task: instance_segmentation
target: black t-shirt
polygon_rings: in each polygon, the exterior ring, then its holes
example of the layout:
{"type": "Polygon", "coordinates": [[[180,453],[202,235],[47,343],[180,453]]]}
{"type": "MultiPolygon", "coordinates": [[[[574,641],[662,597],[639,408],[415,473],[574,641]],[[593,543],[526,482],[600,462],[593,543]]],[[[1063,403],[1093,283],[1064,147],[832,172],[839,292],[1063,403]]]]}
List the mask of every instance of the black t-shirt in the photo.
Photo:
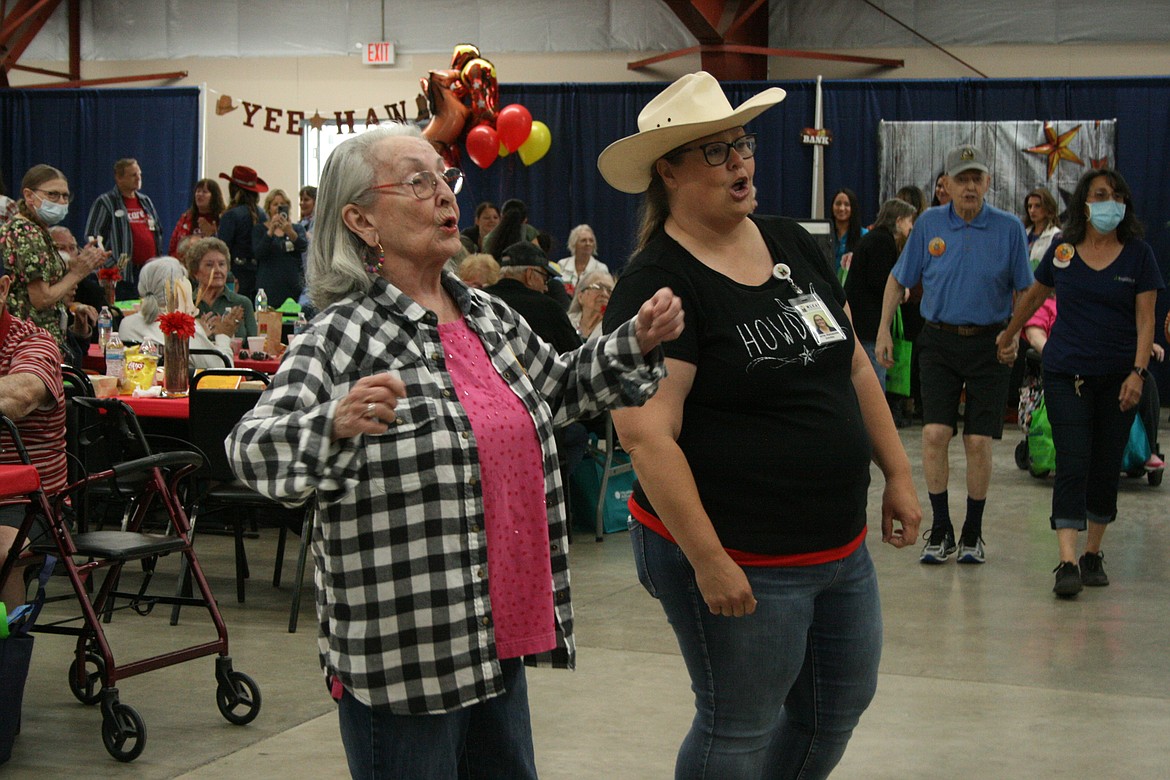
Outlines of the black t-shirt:
{"type": "MultiPolygon", "coordinates": [[[[604,317],[606,332],[635,315],[640,305],[662,287],[669,287],[682,299],[686,322],[681,338],[663,345],[666,356],[696,365],[696,375],[685,405],[678,443],[690,465],[703,504],[724,547],[751,553],[781,555],[821,551],[846,545],[864,529],[871,449],[851,380],[854,337],[843,309],[844,293],[834,276],[829,273],[810,235],[794,221],[776,217],[752,217],[762,231],[774,262],[786,264],[802,294],[816,293],[822,305],[798,300],[792,284],[773,278],[758,286],[742,285],[709,268],[661,230],[622,272],[604,317]]],[[[645,510],[656,515],[640,485],[635,485],[634,500],[645,510]]]]}
{"type": "Polygon", "coordinates": [[[876,228],[862,237],[855,246],[844,288],[851,312],[853,324],[858,338],[867,342],[875,342],[880,321],[884,291],[890,273],[898,258],[898,251],[893,233],[885,228],[876,228]]]}
{"type": "Polygon", "coordinates": [[[518,280],[505,277],[495,284],[483,290],[501,299],[525,319],[534,332],[561,354],[574,350],[581,345],[580,337],[563,308],[548,295],[531,289],[518,280]]]}

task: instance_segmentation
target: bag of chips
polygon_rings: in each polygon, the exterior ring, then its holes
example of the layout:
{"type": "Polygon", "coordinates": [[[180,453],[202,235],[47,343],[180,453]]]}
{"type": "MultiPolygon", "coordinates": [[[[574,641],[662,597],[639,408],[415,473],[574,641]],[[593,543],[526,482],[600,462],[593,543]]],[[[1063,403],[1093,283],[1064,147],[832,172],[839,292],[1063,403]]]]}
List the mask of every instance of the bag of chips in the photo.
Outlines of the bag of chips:
{"type": "Polygon", "coordinates": [[[121,394],[132,394],[135,389],[147,390],[153,385],[155,377],[158,361],[157,353],[150,350],[145,350],[138,346],[127,347],[125,354],[124,372],[121,387],[121,394]]]}

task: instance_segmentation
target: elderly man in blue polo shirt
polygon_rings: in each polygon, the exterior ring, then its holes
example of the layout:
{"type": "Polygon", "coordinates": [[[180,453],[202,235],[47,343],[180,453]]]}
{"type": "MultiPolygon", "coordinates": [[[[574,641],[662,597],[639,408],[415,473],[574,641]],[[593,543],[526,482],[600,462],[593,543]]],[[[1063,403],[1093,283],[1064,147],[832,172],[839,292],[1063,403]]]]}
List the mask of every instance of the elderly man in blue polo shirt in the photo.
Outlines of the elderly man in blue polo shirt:
{"type": "Polygon", "coordinates": [[[974,146],[964,145],[951,150],[946,157],[945,186],[952,199],[949,205],[932,208],[921,214],[887,282],[875,349],[880,363],[892,366],[892,342],[889,326],[907,288],[923,282],[921,311],[926,322],[915,347],[919,354],[924,423],[923,434],[923,467],[933,514],[933,522],[920,562],[941,565],[957,550],[959,563],[984,563],[986,558],[982,534],[982,517],[991,476],[993,439],[1001,436],[1010,369],[997,360],[995,341],[1011,315],[1014,291],[1024,291],[1032,281],[1025,232],[1019,218],[984,202],[992,180],[984,154],[974,146]],[[949,445],[957,429],[959,403],[965,388],[963,440],[967,461],[967,514],[957,544],[948,505],[949,445]]]}

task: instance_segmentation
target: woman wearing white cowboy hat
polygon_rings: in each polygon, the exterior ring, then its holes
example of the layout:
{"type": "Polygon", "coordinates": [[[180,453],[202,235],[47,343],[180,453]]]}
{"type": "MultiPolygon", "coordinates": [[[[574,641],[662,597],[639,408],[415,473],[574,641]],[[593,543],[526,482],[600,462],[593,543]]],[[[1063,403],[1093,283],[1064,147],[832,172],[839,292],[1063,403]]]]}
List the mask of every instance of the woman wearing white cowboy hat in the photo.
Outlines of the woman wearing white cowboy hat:
{"type": "Polygon", "coordinates": [[[703,72],[684,76],[651,101],[638,116],[639,132],[607,147],[597,162],[603,177],[620,191],[645,193],[638,247],[618,283],[604,319],[606,330],[624,319],[660,287],[668,286],[683,300],[687,323],[680,338],[665,346],[669,374],[645,406],[611,412],[622,443],[632,456],[638,480],[630,506],[639,579],[662,604],[679,641],[696,693],[696,716],[676,762],[676,778],[826,777],[835,766],[876,687],[882,630],[875,573],[864,543],[870,459],[876,462],[887,480],[882,505],[882,539],[898,548],[914,544],[921,515],[909,465],[873,370],[853,332],[843,292],[807,233],[790,219],[753,216],[756,139],[742,126],[786,96],[772,87],[733,109],[714,78],[703,72]],[[834,339],[815,335],[804,312],[828,311],[841,326],[834,339]]]}

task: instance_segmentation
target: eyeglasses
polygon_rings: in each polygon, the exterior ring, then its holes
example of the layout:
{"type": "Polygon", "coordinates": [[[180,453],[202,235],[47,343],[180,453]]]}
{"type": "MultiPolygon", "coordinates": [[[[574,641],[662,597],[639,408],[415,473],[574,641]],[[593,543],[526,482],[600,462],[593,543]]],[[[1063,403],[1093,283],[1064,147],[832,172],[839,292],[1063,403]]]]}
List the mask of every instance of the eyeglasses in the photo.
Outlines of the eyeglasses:
{"type": "Polygon", "coordinates": [[[551,273],[547,270],[541,267],[535,266],[530,266],[531,269],[539,272],[546,283],[551,277],[551,273]]]}
{"type": "Polygon", "coordinates": [[[377,191],[395,187],[410,186],[416,198],[420,200],[426,200],[434,196],[437,190],[440,178],[447,184],[453,194],[457,194],[461,191],[464,179],[464,174],[460,169],[451,168],[438,175],[430,171],[422,171],[403,182],[382,184],[371,187],[370,191],[377,191]]]}
{"type": "Polygon", "coordinates": [[[56,203],[68,204],[71,200],[71,196],[69,192],[49,191],[38,189],[34,189],[34,191],[43,194],[49,200],[56,203]]]}
{"type": "Polygon", "coordinates": [[[599,291],[608,294],[612,294],[613,289],[611,286],[598,283],[586,286],[582,290],[582,292],[587,291],[599,291]]]}
{"type": "Polygon", "coordinates": [[[720,166],[727,162],[732,147],[742,159],[749,159],[753,157],[756,149],[756,134],[747,134],[731,142],[716,141],[695,146],[679,148],[667,155],[668,159],[678,156],[686,152],[698,149],[702,151],[707,165],[712,166],[720,166]]]}

